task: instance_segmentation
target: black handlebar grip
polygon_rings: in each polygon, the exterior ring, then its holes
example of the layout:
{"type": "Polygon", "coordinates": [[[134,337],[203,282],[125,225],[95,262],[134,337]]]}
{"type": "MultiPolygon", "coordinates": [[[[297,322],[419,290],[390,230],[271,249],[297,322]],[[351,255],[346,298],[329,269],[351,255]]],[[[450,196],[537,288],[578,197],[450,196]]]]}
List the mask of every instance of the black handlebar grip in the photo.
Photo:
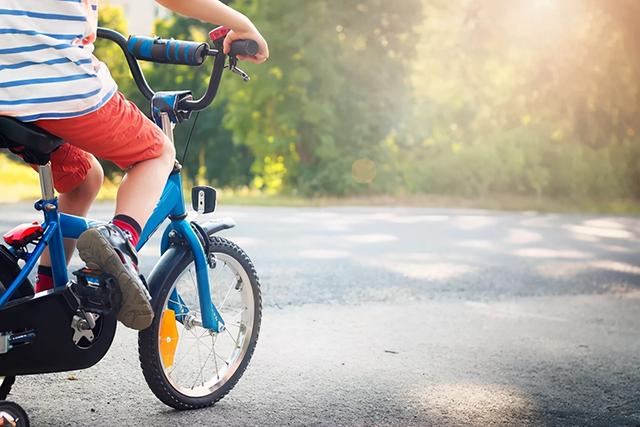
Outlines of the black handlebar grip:
{"type": "Polygon", "coordinates": [[[141,37],[131,36],[127,44],[127,49],[136,59],[159,63],[197,66],[202,65],[206,58],[209,50],[208,44],[195,42],[145,37],[141,37]]]}
{"type": "Polygon", "coordinates": [[[259,52],[260,48],[257,42],[253,40],[239,40],[232,43],[231,48],[229,54],[232,56],[238,56],[236,55],[245,56],[256,56],[259,52]]]}

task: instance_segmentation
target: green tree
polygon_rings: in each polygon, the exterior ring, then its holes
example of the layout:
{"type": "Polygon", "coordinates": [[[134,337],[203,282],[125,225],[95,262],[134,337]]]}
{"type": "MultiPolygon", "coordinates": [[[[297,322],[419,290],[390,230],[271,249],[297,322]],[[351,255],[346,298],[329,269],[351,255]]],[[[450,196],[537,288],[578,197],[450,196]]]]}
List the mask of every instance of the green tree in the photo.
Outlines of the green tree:
{"type": "MultiPolygon", "coordinates": [[[[239,186],[244,185],[251,180],[250,169],[252,157],[248,147],[234,144],[229,133],[222,124],[225,104],[222,98],[212,107],[202,112],[193,134],[190,152],[184,162],[185,168],[191,179],[207,181],[222,186],[239,186]]],[[[169,90],[192,89],[195,96],[204,93],[211,68],[206,66],[198,67],[176,66],[140,62],[148,81],[155,90],[169,90]]],[[[119,88],[128,98],[135,102],[145,114],[150,115],[149,102],[138,92],[125,59],[119,47],[108,41],[99,40],[96,44],[96,56],[106,62],[119,88]]],[[[185,40],[207,41],[209,26],[198,21],[171,14],[168,18],[157,22],[155,31],[159,36],[185,40]]],[[[122,7],[107,5],[100,7],[100,25],[127,34],[127,23],[122,7]]],[[[177,127],[175,133],[179,159],[182,160],[185,146],[193,121],[177,127]]],[[[106,169],[111,173],[115,172],[113,165],[105,164],[106,169]]]]}
{"type": "MultiPolygon", "coordinates": [[[[192,178],[203,180],[222,186],[244,186],[252,178],[250,168],[253,158],[247,146],[240,144],[234,144],[230,133],[223,124],[223,119],[226,103],[223,96],[219,96],[211,107],[201,112],[194,130],[188,156],[184,161],[184,165],[192,178]]],[[[199,97],[206,91],[213,61],[209,61],[201,67],[177,66],[154,64],[149,75],[149,82],[156,90],[175,90],[188,89],[193,91],[195,97],[199,97]]],[[[184,40],[207,41],[211,25],[172,14],[166,19],[157,22],[155,31],[158,36],[184,40]]],[[[192,117],[192,121],[176,128],[176,140],[178,144],[178,156],[182,161],[185,145],[194,122],[192,117]]]]}
{"type": "MultiPolygon", "coordinates": [[[[98,39],[95,44],[95,56],[107,65],[120,91],[130,98],[137,99],[136,94],[135,85],[131,78],[129,69],[125,59],[119,47],[113,43],[109,41],[98,39]]],[[[122,7],[105,4],[99,8],[99,25],[108,28],[113,29],[123,34],[128,34],[128,24],[122,7]]],[[[119,170],[113,164],[106,162],[101,162],[108,176],[119,173],[119,170]]]]}
{"type": "Polygon", "coordinates": [[[258,187],[276,191],[286,186],[306,194],[351,194],[369,189],[352,178],[352,166],[357,160],[366,158],[382,165],[387,154],[388,137],[405,111],[407,64],[414,51],[414,25],[421,20],[421,1],[386,2],[381,0],[329,2],[321,1],[292,3],[284,0],[264,1],[237,1],[233,3],[254,19],[272,45],[272,57],[264,67],[247,66],[255,78],[249,86],[237,81],[226,86],[228,102],[225,124],[233,132],[235,142],[247,144],[255,155],[253,170],[257,176],[254,184],[258,187]]]}
{"type": "MultiPolygon", "coordinates": [[[[363,0],[291,2],[286,0],[237,0],[232,3],[255,21],[270,43],[273,57],[264,65],[243,64],[254,78],[249,85],[226,73],[215,106],[202,113],[193,137],[192,153],[185,162],[190,176],[225,186],[252,185],[263,190],[335,195],[401,192],[488,196],[498,193],[560,197],[603,198],[640,197],[640,85],[636,78],[640,70],[640,58],[634,22],[640,11],[633,0],[608,1],[460,0],[408,0],[401,2],[363,0]]],[[[204,92],[210,68],[145,64],[149,80],[157,90],[193,89],[196,96],[204,92]]],[[[157,24],[156,32],[161,36],[206,41],[209,25],[172,15],[157,24]]],[[[99,46],[98,55],[109,64],[121,88],[145,110],[149,109],[134,89],[123,59],[115,47],[99,46]]],[[[120,10],[106,7],[100,16],[106,25],[124,30],[124,19],[120,10]]],[[[179,156],[190,129],[189,123],[177,129],[179,156]]]]}
{"type": "Polygon", "coordinates": [[[626,197],[632,194],[629,186],[637,144],[638,114],[638,86],[622,35],[608,15],[586,2],[539,2],[495,0],[480,3],[466,0],[454,4],[428,2],[414,78],[414,120],[405,139],[411,158],[403,157],[403,162],[419,161],[422,166],[409,169],[417,173],[407,175],[408,186],[419,191],[481,195],[497,192],[559,196],[626,197]]]}
{"type": "MultiPolygon", "coordinates": [[[[101,60],[107,62],[112,75],[121,89],[127,89],[131,86],[127,64],[118,46],[109,41],[98,39],[95,44],[95,55],[101,60]]],[[[128,24],[122,7],[105,4],[100,7],[99,12],[99,26],[112,29],[124,34],[128,34],[128,24]]]]}

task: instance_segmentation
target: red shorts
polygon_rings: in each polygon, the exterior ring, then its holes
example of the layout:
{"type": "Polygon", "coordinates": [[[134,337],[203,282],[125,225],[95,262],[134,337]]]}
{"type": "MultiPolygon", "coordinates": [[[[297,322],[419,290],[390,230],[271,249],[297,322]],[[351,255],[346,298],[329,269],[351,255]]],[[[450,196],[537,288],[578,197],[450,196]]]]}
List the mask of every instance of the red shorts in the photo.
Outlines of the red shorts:
{"type": "Polygon", "coordinates": [[[135,104],[128,100],[118,91],[108,102],[97,111],[75,118],[56,120],[43,120],[35,122],[36,125],[63,139],[65,143],[51,155],[52,170],[56,189],[61,193],[70,192],[83,182],[92,166],[92,154],[99,158],[113,162],[122,169],[126,169],[142,161],[160,157],[165,138],[161,130],[139,110],[135,104]]]}

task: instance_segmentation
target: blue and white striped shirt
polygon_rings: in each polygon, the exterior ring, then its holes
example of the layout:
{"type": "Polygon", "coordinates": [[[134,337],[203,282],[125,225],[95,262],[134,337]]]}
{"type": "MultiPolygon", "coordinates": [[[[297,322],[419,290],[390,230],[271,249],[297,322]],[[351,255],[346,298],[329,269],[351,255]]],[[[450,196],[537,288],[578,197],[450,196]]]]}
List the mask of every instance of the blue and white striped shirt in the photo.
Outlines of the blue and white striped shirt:
{"type": "Polygon", "coordinates": [[[98,0],[0,0],[0,89],[0,115],[15,117],[23,121],[33,121],[43,119],[61,119],[81,116],[97,110],[111,98],[118,88],[106,65],[97,60],[93,54],[97,28],[98,0]]]}

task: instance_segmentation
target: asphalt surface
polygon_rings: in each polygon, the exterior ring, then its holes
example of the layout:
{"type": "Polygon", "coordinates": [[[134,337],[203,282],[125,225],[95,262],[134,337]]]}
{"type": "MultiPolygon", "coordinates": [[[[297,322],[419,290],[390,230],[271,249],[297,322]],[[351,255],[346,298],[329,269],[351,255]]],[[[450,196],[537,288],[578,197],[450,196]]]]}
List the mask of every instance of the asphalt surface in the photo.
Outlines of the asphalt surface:
{"type": "MultiPolygon", "coordinates": [[[[252,363],[236,388],[213,408],[190,412],[174,412],[155,399],[146,386],[137,362],[136,334],[121,327],[111,352],[94,368],[84,371],[18,379],[11,398],[27,408],[34,425],[167,425],[346,425],[376,426],[471,425],[640,425],[640,218],[389,208],[256,208],[223,206],[218,216],[233,216],[240,226],[224,234],[239,244],[252,256],[262,280],[265,308],[261,337],[252,363]]],[[[26,205],[0,205],[0,230],[37,218],[26,205]]],[[[142,270],[148,272],[156,260],[157,241],[142,253],[142,270]]],[[[108,206],[98,206],[93,216],[108,219],[108,206]]]]}

